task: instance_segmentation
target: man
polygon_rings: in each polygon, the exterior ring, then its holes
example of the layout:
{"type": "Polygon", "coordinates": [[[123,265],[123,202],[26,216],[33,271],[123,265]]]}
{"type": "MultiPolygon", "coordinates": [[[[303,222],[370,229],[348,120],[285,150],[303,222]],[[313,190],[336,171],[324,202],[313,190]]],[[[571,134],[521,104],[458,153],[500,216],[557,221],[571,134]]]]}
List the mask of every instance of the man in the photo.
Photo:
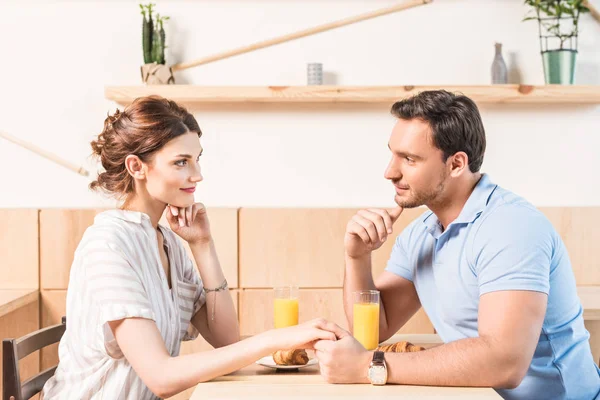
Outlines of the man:
{"type": "Polygon", "coordinates": [[[428,350],[414,353],[382,353],[367,351],[347,332],[338,333],[339,341],[319,341],[315,346],[323,377],[331,383],[369,383],[388,383],[421,385],[494,387],[505,399],[592,399],[600,396],[600,371],[593,361],[571,265],[563,242],[544,215],[522,198],[494,184],[487,175],[480,172],[486,145],[484,128],[476,105],[467,97],[442,91],[427,91],[393,105],[392,112],[398,119],[388,142],[392,157],[384,176],[395,186],[397,208],[391,212],[375,209],[359,211],[348,224],[345,239],[345,274],[344,293],[345,311],[351,328],[353,319],[353,291],[379,289],[381,296],[379,341],[387,340],[422,307],[445,344],[428,350]],[[430,209],[410,224],[396,239],[386,270],[374,281],[372,277],[371,253],[382,245],[392,233],[392,226],[404,208],[414,208],[423,205],[430,209]]]}

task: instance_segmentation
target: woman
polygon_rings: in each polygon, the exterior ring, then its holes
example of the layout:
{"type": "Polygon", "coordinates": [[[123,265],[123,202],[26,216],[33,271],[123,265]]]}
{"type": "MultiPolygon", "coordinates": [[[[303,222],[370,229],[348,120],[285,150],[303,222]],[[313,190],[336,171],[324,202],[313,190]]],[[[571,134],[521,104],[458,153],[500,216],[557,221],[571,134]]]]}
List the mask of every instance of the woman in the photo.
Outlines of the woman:
{"type": "Polygon", "coordinates": [[[216,252],[206,211],[202,203],[194,203],[194,190],[202,178],[198,161],[202,153],[200,128],[192,115],[172,101],[157,97],[138,98],[122,112],[105,119],[103,132],[90,144],[105,169],[91,185],[91,189],[100,189],[122,200],[121,208],[100,213],[85,233],[75,253],[67,296],[67,329],[59,345],[60,362],[55,374],[44,386],[43,399],[151,399],[168,397],[204,381],[235,371],[279,349],[311,347],[314,341],[322,339],[335,340],[338,326],[319,319],[293,327],[269,331],[241,341],[236,314],[216,252]],[[216,349],[179,357],[180,341],[195,339],[199,333],[216,349]],[[199,270],[198,274],[177,236],[188,242],[199,270]],[[157,224],[165,211],[171,231],[157,224]]]}

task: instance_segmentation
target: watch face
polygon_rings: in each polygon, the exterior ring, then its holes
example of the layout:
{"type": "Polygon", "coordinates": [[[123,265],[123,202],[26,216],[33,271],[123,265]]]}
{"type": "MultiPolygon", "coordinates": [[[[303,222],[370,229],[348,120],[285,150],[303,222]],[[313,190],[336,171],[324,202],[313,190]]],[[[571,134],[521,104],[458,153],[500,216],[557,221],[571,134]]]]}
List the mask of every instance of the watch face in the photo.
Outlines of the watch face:
{"type": "Polygon", "coordinates": [[[369,368],[369,379],[373,385],[382,385],[386,384],[387,376],[387,372],[385,367],[383,366],[374,365],[369,368]]]}

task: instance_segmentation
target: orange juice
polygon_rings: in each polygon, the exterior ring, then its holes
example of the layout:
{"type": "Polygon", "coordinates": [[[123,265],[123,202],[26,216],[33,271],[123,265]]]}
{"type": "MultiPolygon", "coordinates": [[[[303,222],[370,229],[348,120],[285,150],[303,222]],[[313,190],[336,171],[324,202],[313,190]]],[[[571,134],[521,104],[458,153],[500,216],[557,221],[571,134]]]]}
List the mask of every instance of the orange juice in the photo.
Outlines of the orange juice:
{"type": "Polygon", "coordinates": [[[298,324],[299,306],[298,299],[280,298],[276,298],[274,301],[274,322],[275,328],[281,328],[296,325],[298,324]]]}
{"type": "Polygon", "coordinates": [[[379,318],[380,308],[378,303],[355,303],[353,307],[353,336],[368,350],[373,350],[378,346],[379,340],[379,318]]]}

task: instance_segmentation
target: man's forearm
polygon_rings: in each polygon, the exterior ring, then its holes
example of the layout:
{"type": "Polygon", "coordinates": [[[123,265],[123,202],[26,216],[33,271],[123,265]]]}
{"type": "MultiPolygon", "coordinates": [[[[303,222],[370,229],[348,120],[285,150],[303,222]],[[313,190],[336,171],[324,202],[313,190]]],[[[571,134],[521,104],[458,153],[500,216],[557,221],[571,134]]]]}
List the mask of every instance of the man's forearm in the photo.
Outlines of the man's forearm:
{"type": "Polygon", "coordinates": [[[441,386],[459,386],[509,388],[513,388],[519,385],[523,377],[517,371],[514,360],[519,354],[511,354],[510,345],[495,342],[491,339],[478,337],[460,340],[419,352],[409,353],[386,353],[385,357],[388,369],[388,383],[416,385],[441,386]]]}

